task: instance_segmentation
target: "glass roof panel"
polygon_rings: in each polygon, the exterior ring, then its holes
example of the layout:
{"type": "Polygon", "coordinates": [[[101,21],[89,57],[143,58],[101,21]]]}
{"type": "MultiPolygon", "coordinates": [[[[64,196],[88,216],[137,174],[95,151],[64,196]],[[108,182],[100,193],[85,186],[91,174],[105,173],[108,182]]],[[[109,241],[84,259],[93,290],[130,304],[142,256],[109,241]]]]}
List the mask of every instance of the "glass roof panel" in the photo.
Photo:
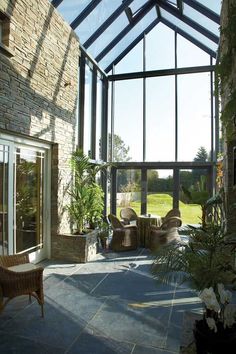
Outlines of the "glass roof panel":
{"type": "Polygon", "coordinates": [[[70,24],[85,8],[90,2],[92,0],[72,0],[74,1],[68,0],[63,0],[61,4],[57,7],[57,9],[59,12],[67,22],[68,23],[70,24]]]}
{"type": "Polygon", "coordinates": [[[184,15],[185,15],[194,21],[198,23],[202,26],[206,28],[214,34],[218,36],[219,36],[219,25],[202,14],[194,9],[190,6],[184,3],[183,10],[184,15]]]}
{"type": "Polygon", "coordinates": [[[131,8],[133,15],[137,12],[138,12],[138,10],[142,8],[142,6],[146,4],[147,0],[136,0],[132,2],[129,6],[131,8]]]}
{"type": "Polygon", "coordinates": [[[88,51],[94,58],[114,39],[129,23],[127,16],[125,14],[121,14],[98,38],[88,49],[88,51]]]}
{"type": "Polygon", "coordinates": [[[112,1],[108,0],[104,0],[98,4],[94,9],[86,18],[76,29],[75,31],[78,35],[82,43],[84,43],[100,26],[121,4],[123,2],[120,0],[114,0],[112,1]]]}
{"type": "Polygon", "coordinates": [[[221,10],[221,0],[198,0],[196,1],[207,7],[219,15],[221,10]]]}
{"type": "Polygon", "coordinates": [[[114,61],[118,56],[120,54],[128,47],[128,45],[132,43],[134,39],[140,35],[155,19],[156,21],[157,15],[156,11],[153,7],[147,14],[147,15],[142,18],[129,32],[123,39],[119,41],[117,45],[104,57],[102,59],[99,63],[104,69],[114,61]]]}
{"type": "Polygon", "coordinates": [[[202,43],[202,44],[206,46],[210,49],[216,52],[218,45],[200,33],[194,29],[190,26],[186,24],[182,21],[176,17],[172,15],[168,12],[162,9],[161,8],[161,13],[162,17],[178,27],[180,29],[184,31],[195,39],[202,43]]]}

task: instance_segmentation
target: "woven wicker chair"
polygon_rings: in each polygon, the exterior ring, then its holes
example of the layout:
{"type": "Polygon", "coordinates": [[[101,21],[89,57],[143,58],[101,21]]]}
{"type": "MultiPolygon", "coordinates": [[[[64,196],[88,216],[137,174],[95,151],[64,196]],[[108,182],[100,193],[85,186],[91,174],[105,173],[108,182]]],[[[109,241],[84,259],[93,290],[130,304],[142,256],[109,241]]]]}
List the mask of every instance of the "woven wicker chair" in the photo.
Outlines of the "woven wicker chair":
{"type": "Polygon", "coordinates": [[[44,318],[44,313],[43,306],[44,302],[43,285],[43,268],[41,267],[35,266],[29,262],[29,256],[26,254],[22,255],[0,256],[0,313],[9,301],[15,297],[22,295],[29,295],[29,299],[31,300],[31,295],[35,297],[41,307],[41,313],[44,318]],[[4,297],[7,298],[4,303],[4,297]]]}
{"type": "Polygon", "coordinates": [[[149,249],[154,250],[160,246],[163,245],[167,244],[171,242],[179,242],[181,241],[180,237],[178,233],[178,229],[182,224],[182,219],[178,217],[175,216],[167,218],[160,227],[152,226],[151,227],[150,232],[149,249]]]}
{"type": "Polygon", "coordinates": [[[127,207],[122,209],[121,208],[120,215],[120,216],[122,220],[125,225],[129,225],[131,222],[132,221],[136,221],[136,225],[138,220],[138,216],[135,211],[135,210],[129,207],[127,207]]]}
{"type": "Polygon", "coordinates": [[[133,250],[137,249],[138,245],[138,237],[137,226],[133,225],[123,225],[120,221],[115,215],[109,213],[108,218],[109,222],[111,225],[113,232],[113,234],[111,242],[111,249],[114,251],[120,251],[133,250]]]}
{"type": "Polygon", "coordinates": [[[162,218],[162,223],[168,219],[168,218],[173,217],[179,217],[180,219],[181,215],[180,210],[176,208],[172,208],[174,209],[169,210],[165,216],[163,217],[162,218]]]}

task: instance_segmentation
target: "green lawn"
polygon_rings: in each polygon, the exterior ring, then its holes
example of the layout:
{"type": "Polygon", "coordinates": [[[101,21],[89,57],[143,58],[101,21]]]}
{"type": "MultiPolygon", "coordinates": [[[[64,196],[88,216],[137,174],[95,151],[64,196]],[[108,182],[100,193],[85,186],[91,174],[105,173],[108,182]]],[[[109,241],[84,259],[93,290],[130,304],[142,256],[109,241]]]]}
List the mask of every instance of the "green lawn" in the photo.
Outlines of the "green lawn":
{"type": "MultiPolygon", "coordinates": [[[[151,194],[147,196],[147,213],[159,215],[164,216],[172,207],[172,196],[168,194],[164,194],[158,193],[160,194],[151,194]]],[[[184,224],[191,223],[196,224],[201,222],[201,209],[200,205],[194,204],[185,204],[182,202],[179,203],[179,208],[181,212],[181,217],[184,224]]],[[[138,215],[140,214],[140,200],[135,202],[131,202],[130,206],[135,210],[138,215]]],[[[117,215],[120,216],[120,206],[117,209],[117,215]]]]}

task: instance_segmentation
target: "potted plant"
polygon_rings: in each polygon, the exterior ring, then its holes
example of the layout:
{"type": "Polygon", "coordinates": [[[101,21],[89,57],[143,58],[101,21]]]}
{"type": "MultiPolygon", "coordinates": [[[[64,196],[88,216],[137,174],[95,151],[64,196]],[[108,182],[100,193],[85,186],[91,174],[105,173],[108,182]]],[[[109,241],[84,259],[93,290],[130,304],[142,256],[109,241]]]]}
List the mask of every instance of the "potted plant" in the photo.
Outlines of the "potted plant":
{"type": "Polygon", "coordinates": [[[75,234],[80,234],[84,233],[86,228],[95,228],[102,218],[102,216],[104,205],[104,194],[100,185],[96,183],[96,175],[101,171],[107,168],[108,164],[99,165],[91,164],[88,156],[85,155],[81,150],[77,149],[72,155],[71,162],[72,171],[74,178],[73,184],[72,185],[68,192],[71,198],[70,203],[67,208],[74,227],[73,232],[75,234]]]}
{"type": "Polygon", "coordinates": [[[204,305],[204,310],[202,318],[195,323],[194,333],[196,342],[197,350],[204,350],[199,352],[219,353],[219,348],[224,352],[231,353],[230,348],[227,352],[229,343],[235,345],[236,341],[236,312],[229,303],[230,297],[229,293],[223,287],[236,282],[236,274],[233,255],[234,251],[234,247],[225,241],[225,236],[220,225],[210,224],[203,228],[191,228],[189,242],[185,244],[168,244],[160,248],[156,252],[156,257],[152,267],[153,276],[161,280],[168,283],[176,280],[181,283],[186,282],[195,290],[199,291],[199,296],[202,300],[204,305]],[[201,349],[198,348],[200,343],[201,349]]]}
{"type": "Polygon", "coordinates": [[[82,262],[86,262],[95,258],[97,251],[98,234],[99,232],[98,227],[102,220],[104,204],[104,194],[102,188],[96,181],[96,175],[107,168],[108,164],[96,165],[91,163],[89,157],[84,154],[81,150],[77,149],[72,155],[70,163],[72,169],[73,181],[67,191],[70,197],[70,202],[67,207],[68,212],[71,220],[72,228],[72,234],[67,234],[59,235],[60,237],[56,240],[56,244],[54,248],[54,257],[59,258],[68,259],[72,261],[82,262]]]}

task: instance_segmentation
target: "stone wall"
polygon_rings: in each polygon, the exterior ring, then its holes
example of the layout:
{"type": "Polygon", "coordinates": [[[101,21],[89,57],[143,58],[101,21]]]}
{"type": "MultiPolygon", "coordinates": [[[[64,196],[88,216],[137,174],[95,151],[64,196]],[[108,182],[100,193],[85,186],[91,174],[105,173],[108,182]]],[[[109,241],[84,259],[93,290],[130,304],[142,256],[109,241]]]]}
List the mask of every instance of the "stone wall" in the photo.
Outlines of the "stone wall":
{"type": "MultiPolygon", "coordinates": [[[[233,205],[236,201],[236,186],[234,183],[234,175],[236,171],[234,171],[234,161],[233,150],[236,145],[236,105],[233,114],[232,112],[231,122],[229,125],[227,133],[224,130],[224,185],[226,200],[226,212],[228,231],[236,231],[236,209],[233,205]]],[[[233,52],[233,58],[231,70],[231,75],[230,73],[229,78],[223,87],[223,94],[221,98],[222,112],[223,112],[229,100],[230,96],[230,92],[236,88],[236,54],[234,49],[233,52]]],[[[222,2],[221,21],[221,28],[225,29],[228,23],[228,18],[231,11],[229,6],[233,5],[236,6],[236,0],[225,0],[222,2]]],[[[229,45],[226,38],[223,33],[220,42],[220,59],[222,59],[223,55],[230,50],[229,45]]]]}
{"type": "Polygon", "coordinates": [[[72,151],[76,144],[76,123],[79,53],[79,41],[76,35],[53,7],[48,0],[0,0],[0,10],[10,15],[10,26],[9,49],[14,55],[10,58],[0,52],[0,131],[7,133],[15,133],[53,143],[52,148],[52,203],[51,208],[52,214],[51,218],[53,239],[58,232],[69,232],[68,218],[63,210],[66,203],[65,191],[71,177],[68,161],[72,151]]]}

